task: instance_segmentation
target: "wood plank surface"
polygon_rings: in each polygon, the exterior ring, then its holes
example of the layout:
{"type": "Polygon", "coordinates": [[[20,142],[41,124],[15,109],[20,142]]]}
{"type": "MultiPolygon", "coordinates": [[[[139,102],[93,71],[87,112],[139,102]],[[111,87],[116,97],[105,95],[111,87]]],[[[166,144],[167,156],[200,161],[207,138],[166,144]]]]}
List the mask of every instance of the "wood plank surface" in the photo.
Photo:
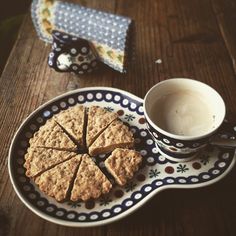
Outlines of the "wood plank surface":
{"type": "Polygon", "coordinates": [[[229,6],[235,6],[234,1],[186,0],[111,0],[107,1],[83,0],[75,1],[83,5],[131,17],[135,22],[135,53],[127,74],[121,74],[104,66],[96,73],[87,76],[81,77],[70,74],[61,74],[54,71],[47,66],[47,56],[50,50],[50,46],[39,40],[34,29],[29,14],[25,19],[0,80],[0,152],[0,236],[25,235],[67,235],[92,235],[96,236],[105,235],[146,235],[173,235],[177,236],[202,235],[223,235],[232,236],[236,235],[236,167],[226,178],[215,185],[200,189],[188,190],[170,190],[162,192],[133,214],[113,224],[94,228],[72,228],[55,225],[40,218],[26,208],[16,195],[10,182],[7,167],[7,158],[10,142],[16,130],[25,118],[40,105],[59,94],[78,88],[90,86],[109,86],[122,89],[143,97],[149,88],[158,82],[168,78],[177,77],[185,77],[197,79],[210,85],[220,93],[226,102],[227,110],[227,118],[231,121],[236,121],[236,100],[235,39],[235,14],[229,6]],[[155,63],[157,59],[161,59],[161,64],[155,63]]]}
{"type": "Polygon", "coordinates": [[[236,9],[236,2],[231,0],[215,0],[217,1],[212,1],[213,9],[218,22],[219,28],[221,32],[223,40],[225,41],[225,44],[232,61],[233,68],[236,74],[236,29],[233,22],[236,22],[236,17],[235,13],[236,9]]]}

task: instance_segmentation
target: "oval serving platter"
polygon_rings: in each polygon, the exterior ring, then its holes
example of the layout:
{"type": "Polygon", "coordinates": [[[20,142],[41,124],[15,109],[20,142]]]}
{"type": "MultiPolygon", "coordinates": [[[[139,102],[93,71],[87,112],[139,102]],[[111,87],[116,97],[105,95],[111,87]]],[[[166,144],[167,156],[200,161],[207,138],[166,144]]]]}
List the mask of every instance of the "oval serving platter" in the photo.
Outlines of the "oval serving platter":
{"type": "MultiPolygon", "coordinates": [[[[189,162],[181,163],[177,163],[170,161],[160,154],[156,148],[154,142],[146,129],[145,120],[143,116],[143,100],[132,94],[122,90],[105,87],[91,87],[76,90],[59,96],[51,100],[38,108],[30,115],[26,119],[19,128],[14,137],[9,152],[8,167],[11,181],[13,185],[14,189],[21,200],[27,207],[39,216],[49,221],[66,226],[87,227],[102,225],[107,224],[122,218],[130,214],[141,206],[157,193],[165,189],[172,188],[193,188],[202,187],[214,183],[222,178],[231,170],[235,163],[235,150],[213,147],[208,148],[196,158],[189,162]],[[36,131],[50,118],[62,110],[64,110],[77,104],[82,104],[88,107],[92,105],[98,105],[105,108],[110,111],[117,112],[120,119],[127,123],[134,134],[136,147],[143,157],[143,162],[139,171],[135,174],[134,178],[123,187],[115,185],[109,194],[103,196],[96,200],[90,200],[86,202],[75,202],[67,201],[63,203],[58,203],[52,198],[47,196],[39,190],[32,180],[25,175],[24,162],[24,156],[29,145],[29,140],[36,131]]],[[[219,134],[226,138],[234,139],[236,135],[236,127],[225,123],[219,134]]],[[[105,173],[107,173],[104,167],[104,161],[108,155],[100,155],[93,159],[105,173]]]]}

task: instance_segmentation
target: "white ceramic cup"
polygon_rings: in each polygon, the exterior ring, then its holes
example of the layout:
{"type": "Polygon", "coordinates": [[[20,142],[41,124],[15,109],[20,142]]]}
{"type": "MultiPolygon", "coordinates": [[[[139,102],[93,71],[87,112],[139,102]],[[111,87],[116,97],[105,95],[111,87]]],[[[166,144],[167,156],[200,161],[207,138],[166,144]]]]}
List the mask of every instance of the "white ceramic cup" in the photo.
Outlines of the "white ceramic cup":
{"type": "Polygon", "coordinates": [[[203,148],[208,144],[209,140],[221,125],[224,119],[226,111],[225,104],[221,96],[211,87],[201,82],[195,80],[184,78],[173,78],[161,82],[152,87],[147,93],[144,99],[144,113],[147,124],[147,128],[154,140],[157,148],[161,154],[174,161],[187,161],[191,159],[203,148]]]}

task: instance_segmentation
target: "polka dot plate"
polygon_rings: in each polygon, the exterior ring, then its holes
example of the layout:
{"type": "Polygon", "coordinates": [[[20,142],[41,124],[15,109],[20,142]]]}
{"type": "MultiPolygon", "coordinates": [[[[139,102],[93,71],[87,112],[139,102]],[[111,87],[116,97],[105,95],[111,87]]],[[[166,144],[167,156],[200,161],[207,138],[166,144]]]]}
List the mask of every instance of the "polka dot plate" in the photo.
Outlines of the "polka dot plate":
{"type": "MultiPolygon", "coordinates": [[[[143,114],[143,100],[130,93],[118,89],[103,87],[90,87],[76,90],[62,95],[53,99],[36,109],[22,124],[14,136],[9,153],[9,160],[8,164],[11,181],[17,194],[22,201],[28,208],[41,217],[49,221],[66,226],[88,227],[101,225],[113,222],[128,215],[140,207],[152,197],[163,189],[174,188],[193,188],[205,186],[214,183],[224,177],[232,168],[235,162],[235,149],[218,148],[210,146],[196,158],[190,162],[180,163],[176,163],[167,159],[158,152],[152,139],[146,129],[145,120],[143,114]],[[127,183],[124,187],[120,187],[114,184],[113,188],[109,194],[103,196],[96,200],[74,202],[68,201],[61,203],[56,202],[53,198],[47,196],[39,190],[32,180],[25,176],[24,161],[24,156],[29,145],[29,140],[36,131],[50,118],[62,110],[64,110],[77,104],[82,104],[88,107],[92,105],[98,105],[110,111],[117,112],[121,120],[128,124],[135,137],[135,149],[139,151],[143,157],[143,162],[141,167],[132,180],[127,183]]],[[[219,133],[222,137],[227,138],[234,139],[236,135],[236,127],[225,123],[219,133]]],[[[104,162],[108,155],[101,155],[94,158],[94,160],[104,173],[109,176],[104,167],[104,162]]]]}

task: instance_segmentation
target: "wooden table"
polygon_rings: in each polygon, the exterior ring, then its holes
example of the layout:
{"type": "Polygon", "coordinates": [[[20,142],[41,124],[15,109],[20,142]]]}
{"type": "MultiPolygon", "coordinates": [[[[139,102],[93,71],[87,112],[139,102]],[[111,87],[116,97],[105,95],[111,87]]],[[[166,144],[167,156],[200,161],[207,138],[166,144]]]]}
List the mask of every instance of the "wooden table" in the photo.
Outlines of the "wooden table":
{"type": "Polygon", "coordinates": [[[207,83],[217,90],[223,97],[227,106],[227,118],[233,122],[236,118],[236,63],[236,35],[235,22],[236,2],[232,0],[131,0],[86,0],[80,0],[82,5],[128,16],[134,19],[136,27],[136,55],[129,69],[127,74],[121,74],[104,66],[98,73],[84,77],[79,77],[74,75],[57,73],[48,67],[46,60],[50,47],[37,38],[29,13],[26,17],[21,27],[19,34],[0,79],[0,131],[1,135],[0,148],[1,153],[0,160],[0,236],[25,235],[97,235],[176,235],[215,235],[236,235],[236,168],[223,180],[211,186],[200,189],[188,190],[169,190],[160,193],[135,213],[115,223],[105,226],[93,228],[71,228],[55,225],[40,218],[26,208],[16,195],[10,182],[7,167],[7,158],[10,142],[17,128],[26,117],[41,104],[58,95],[67,91],[88,86],[110,86],[126,90],[139,96],[143,97],[149,88],[159,81],[173,77],[188,77],[207,83]],[[155,63],[156,59],[161,59],[162,63],[155,63]]]}

